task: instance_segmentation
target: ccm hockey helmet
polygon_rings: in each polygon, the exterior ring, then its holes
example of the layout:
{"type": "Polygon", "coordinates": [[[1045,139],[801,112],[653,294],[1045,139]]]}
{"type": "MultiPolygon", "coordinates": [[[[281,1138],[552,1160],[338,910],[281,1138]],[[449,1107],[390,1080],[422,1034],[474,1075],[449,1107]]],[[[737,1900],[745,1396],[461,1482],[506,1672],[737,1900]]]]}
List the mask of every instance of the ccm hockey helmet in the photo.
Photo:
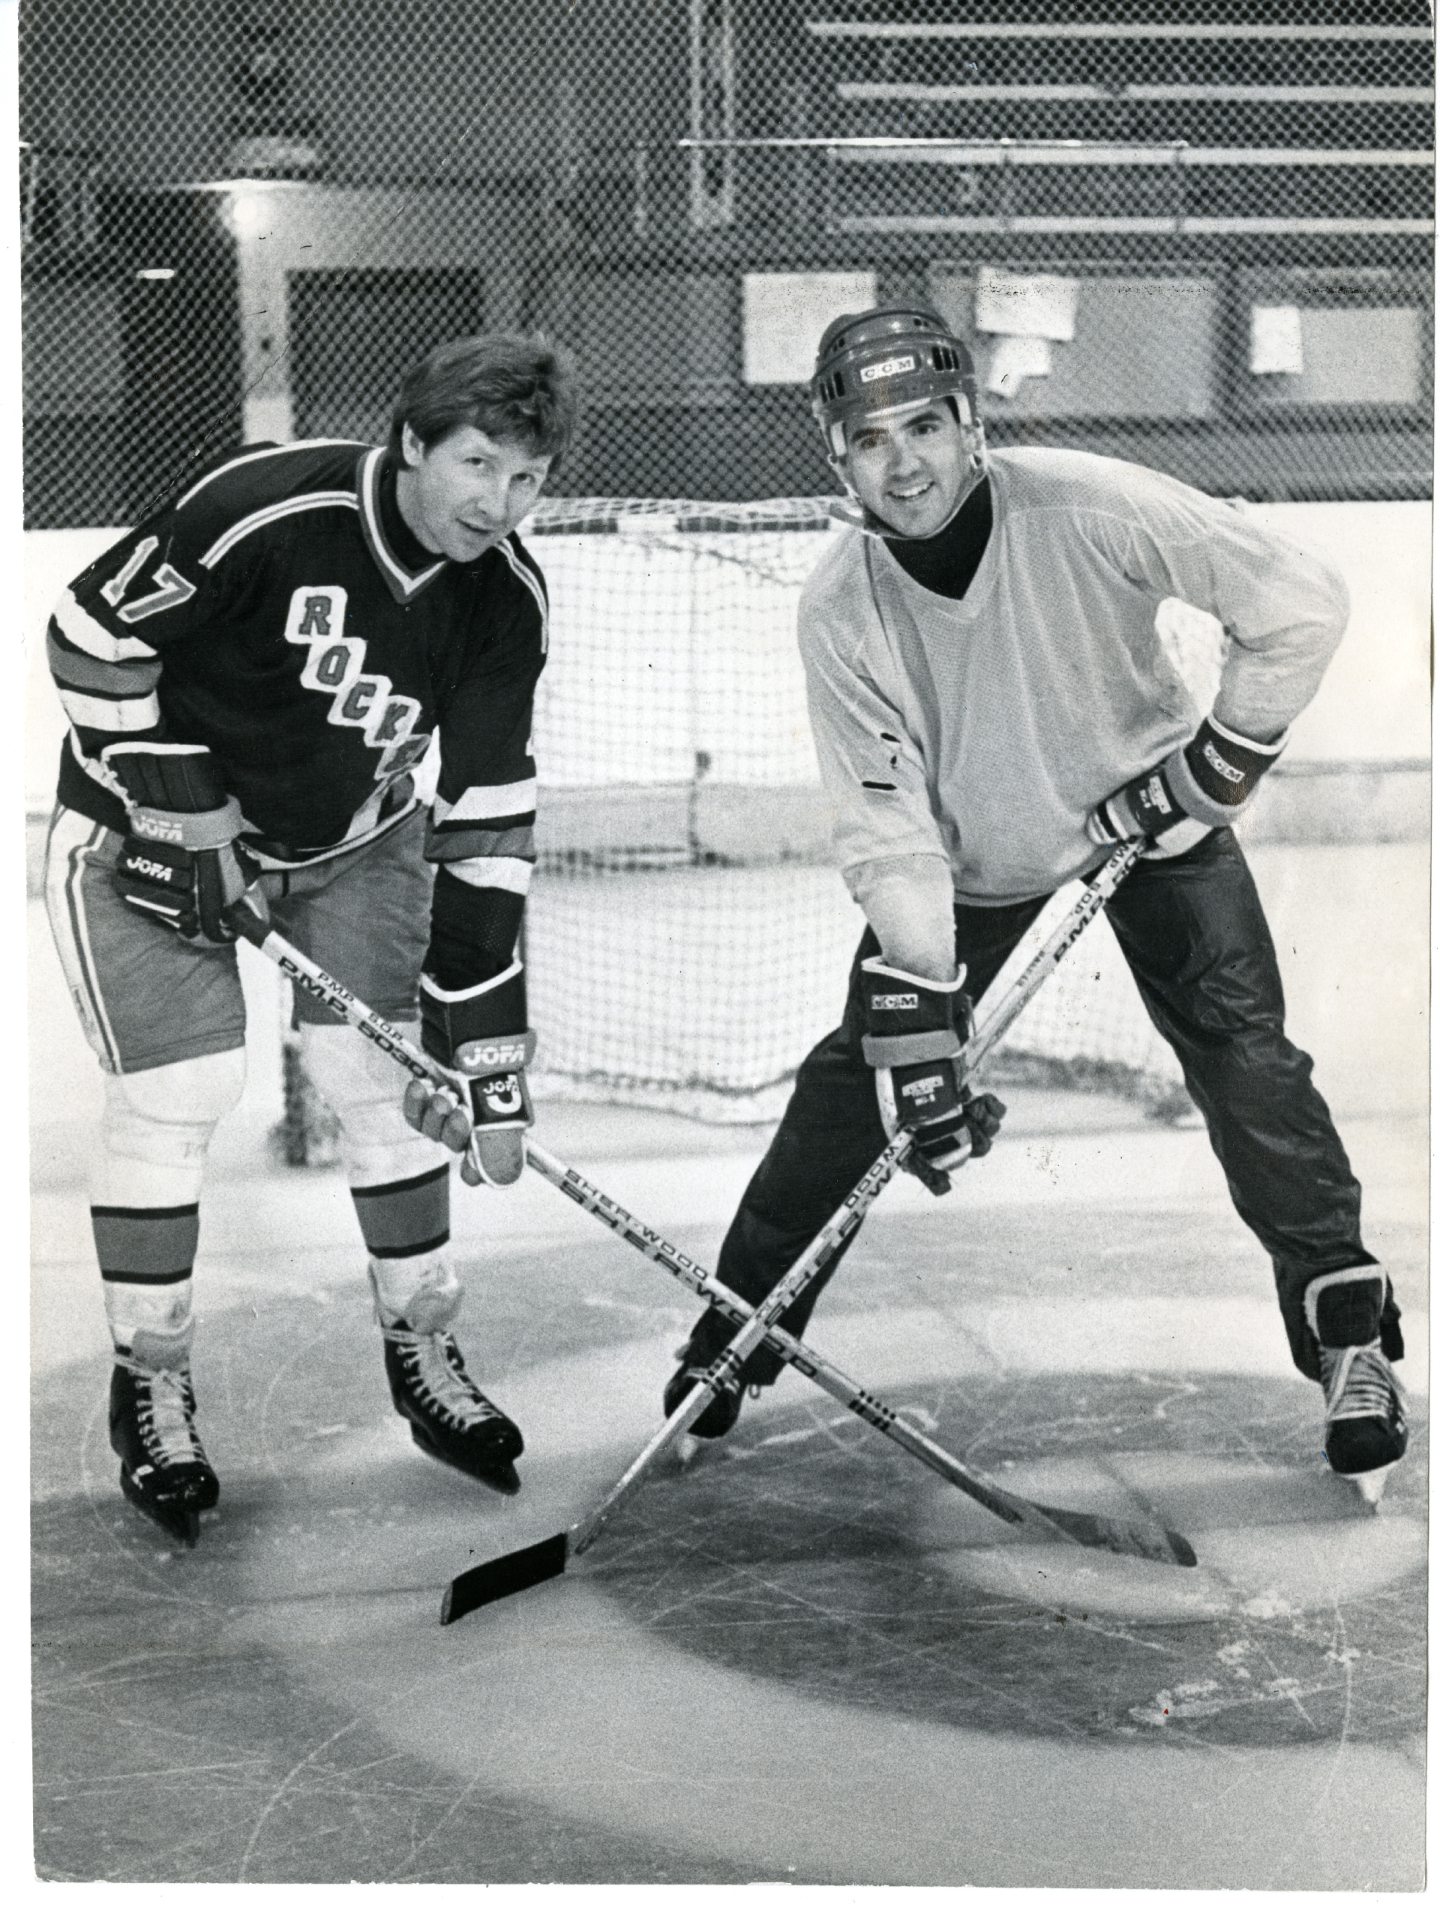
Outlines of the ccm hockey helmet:
{"type": "Polygon", "coordinates": [[[866,414],[888,411],[934,397],[956,398],[962,424],[980,423],[977,378],[969,350],[936,312],[922,306],[891,306],[839,317],[827,327],[820,344],[810,389],[812,409],[833,456],[845,455],[845,427],[866,414]]]}

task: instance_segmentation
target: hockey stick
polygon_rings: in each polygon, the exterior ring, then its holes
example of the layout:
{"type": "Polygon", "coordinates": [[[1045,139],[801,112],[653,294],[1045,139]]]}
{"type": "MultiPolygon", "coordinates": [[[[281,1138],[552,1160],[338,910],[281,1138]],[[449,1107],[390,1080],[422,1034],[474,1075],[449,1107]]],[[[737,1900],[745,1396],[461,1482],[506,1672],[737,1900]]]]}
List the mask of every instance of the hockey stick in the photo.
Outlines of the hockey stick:
{"type": "MultiPolygon", "coordinates": [[[[893,1409],[776,1325],[766,1339],[782,1358],[875,1428],[1007,1523],[1142,1559],[1193,1565],[1194,1554],[1184,1537],[1157,1524],[1129,1522],[1037,1504],[1000,1488],[897,1416],[893,1409]]],[[[743,1326],[754,1317],[753,1308],[531,1138],[526,1140],[527,1161],[539,1174],[736,1323],[743,1326]]],[[[237,924],[286,973],[382,1048],[413,1076],[440,1082],[442,1070],[393,1026],[247,910],[237,924]]],[[[967,1053],[969,1065],[977,1066],[1095,911],[1094,898],[1087,890],[1024,972],[1020,998],[1007,989],[997,1009],[983,1016],[983,1035],[967,1053]]],[[[462,1574],[450,1585],[446,1619],[453,1620],[488,1601],[546,1578],[532,1573],[542,1560],[522,1551],[462,1574]]],[[[1107,868],[1102,900],[1122,875],[1107,868]]]]}
{"type": "MultiPolygon", "coordinates": [[[[743,1327],[591,1513],[567,1530],[463,1572],[448,1587],[442,1603],[441,1623],[448,1623],[482,1605],[564,1574],[569,1558],[583,1553],[660,1455],[679,1440],[726,1383],[734,1381],[750,1352],[765,1338],[783,1354],[798,1342],[773,1329],[779,1317],[830,1261],[913,1148],[913,1134],[901,1133],[890,1144],[781,1282],[757,1308],[740,1305],[743,1327]]],[[[827,1363],[824,1368],[838,1390],[820,1376],[820,1361],[806,1351],[798,1368],[897,1441],[1006,1520],[1036,1522],[1070,1540],[1191,1567],[1196,1559],[1187,1540],[1158,1526],[1125,1526],[1068,1512],[1054,1513],[997,1491],[880,1405],[827,1363]]],[[[1141,840],[1120,848],[1086,885],[1062,920],[980,1022],[957,1063],[966,1079],[972,1076],[1142,854],[1147,843],[1141,840]]],[[[680,1255],[655,1251],[656,1234],[625,1228],[629,1215],[612,1206],[621,1221],[612,1227],[679,1275],[680,1255]]],[[[536,1169],[576,1197],[584,1182],[534,1147],[536,1169]]],[[[577,1199],[608,1224],[613,1222],[597,1202],[582,1196],[577,1199]]],[[[701,1274],[703,1284],[726,1291],[701,1274]]]]}
{"type": "MultiPolygon", "coordinates": [[[[847,1408],[1007,1523],[1050,1535],[1058,1534],[1081,1545],[1154,1561],[1194,1566],[1197,1558],[1186,1537],[1152,1522],[1131,1522],[1039,1504],[1017,1496],[967,1466],[907,1422],[873,1393],[864,1390],[828,1359],[775,1324],[766,1333],[767,1346],[847,1408]]],[[[582,1176],[532,1140],[527,1140],[527,1161],[546,1180],[735,1323],[744,1324],[755,1316],[754,1308],[582,1176]]],[[[481,1565],[456,1581],[453,1590],[490,1565],[481,1565]]],[[[449,1619],[479,1605],[466,1602],[449,1619]]]]}
{"type": "Polygon", "coordinates": [[[570,1559],[588,1550],[615,1511],[636,1490],[657,1459],[679,1441],[725,1383],[735,1381],[745,1359],[769,1334],[779,1317],[841,1249],[887,1182],[901,1169],[915,1142],[908,1130],[894,1138],[761,1306],[750,1311],[741,1329],[593,1510],[567,1529],[534,1544],[475,1566],[451,1581],[442,1599],[441,1622],[446,1625],[476,1608],[564,1574],[570,1559]]]}
{"type": "MultiPolygon", "coordinates": [[[[1131,1524],[1028,1503],[974,1474],[817,1354],[801,1350],[797,1339],[767,1326],[763,1313],[777,1317],[834,1255],[910,1151],[908,1135],[902,1134],[886,1151],[758,1313],[532,1141],[526,1152],[536,1170],[745,1328],[632,1465],[597,1510],[570,1531],[462,1574],[446,1591],[442,1622],[563,1572],[569,1553],[581,1554],[661,1452],[679,1439],[762,1336],[768,1338],[778,1353],[868,1422],[1008,1522],[1028,1524],[1083,1544],[1156,1560],[1194,1564],[1194,1553],[1184,1538],[1157,1525],[1131,1524]]],[[[234,912],[237,929],[290,977],[394,1058],[412,1076],[447,1084],[443,1068],[243,905],[234,912]]],[[[961,1059],[967,1077],[975,1071],[1144,850],[1142,842],[1122,849],[1102,868],[994,1008],[982,1017],[961,1059]]]]}

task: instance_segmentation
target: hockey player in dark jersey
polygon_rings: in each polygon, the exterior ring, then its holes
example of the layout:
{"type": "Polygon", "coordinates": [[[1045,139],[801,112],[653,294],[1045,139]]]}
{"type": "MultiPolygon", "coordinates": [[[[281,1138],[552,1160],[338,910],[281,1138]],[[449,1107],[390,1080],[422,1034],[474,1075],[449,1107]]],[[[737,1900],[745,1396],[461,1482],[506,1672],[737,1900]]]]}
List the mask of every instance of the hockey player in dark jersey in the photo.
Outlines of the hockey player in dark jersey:
{"type": "MultiPolygon", "coordinates": [[[[1314,692],[1346,624],[1348,601],[1340,575],[1242,511],[1138,466],[1061,449],[987,450],[969,352],[933,312],[897,307],[837,320],[823,338],[811,395],[830,455],[855,504],[856,527],[832,543],[805,587],[798,615],[811,718],[843,876],[867,918],[841,1025],[805,1058],[782,1123],[744,1195],[721,1251],[717,1275],[757,1305],[872,1162],[895,1123],[908,1073],[937,1074],[965,1037],[956,1006],[963,981],[978,998],[1057,886],[1093,871],[1119,841],[1146,836],[1152,843],[1107,913],[1151,1018],[1176,1052],[1241,1216],[1269,1254],[1294,1364],[1325,1389],[1325,1455],[1371,1497],[1408,1442],[1403,1397],[1390,1365],[1404,1350],[1391,1284],[1361,1240],[1359,1188],[1305,1055],[1286,1038],[1280,974],[1259,898],[1231,828],[1314,692]],[[1213,708],[1195,708],[1155,629],[1156,608],[1172,595],[1215,615],[1230,639],[1213,708]]],[[[663,1399],[668,1415],[735,1331],[713,1309],[698,1322],[663,1399]]],[[[953,1112],[912,1117],[921,1156],[945,1172],[958,1156],[953,1112]]],[[[744,1392],[734,1383],[707,1406],[694,1431],[722,1436],[735,1422],[744,1392]]],[[[746,1381],[771,1384],[781,1365],[764,1349],[746,1365],[746,1381]]],[[[804,1327],[822,1278],[782,1320],[793,1333],[804,1327]]]]}
{"type": "Polygon", "coordinates": [[[109,1421],[126,1498],[189,1542],[219,1489],[198,1434],[191,1377],[192,1279],[206,1147],[243,1086],[245,1018],[229,910],[246,890],[295,943],[396,1023],[420,1020],[424,1047],[454,1074],[454,1095],[398,1087],[391,1063],[302,994],[296,1004],[309,1072],[337,1114],[395,1405],[426,1452],[505,1492],[517,1489],[521,1431],[470,1379],[450,1329],[462,1292],[448,1260],[449,1171],[433,1140],[461,1150],[475,1123],[480,1174],[499,1185],[518,1177],[531,1111],[523,1064],[533,1054],[517,940],[533,857],[532,699],[547,649],[547,597],[540,570],[515,533],[569,441],[575,410],[569,359],[543,340],[492,333],[439,346],[402,381],[387,446],[328,440],[250,447],[212,467],[93,562],[56,604],[47,635],[50,663],[69,722],[47,860],[47,907],[73,999],[105,1075],[104,1115],[91,1188],[93,1227],[115,1353],[109,1421]],[[439,748],[438,792],[428,811],[416,795],[415,772],[433,741],[439,748]],[[501,1081],[466,1062],[500,1044],[513,1068],[501,1081]]]}

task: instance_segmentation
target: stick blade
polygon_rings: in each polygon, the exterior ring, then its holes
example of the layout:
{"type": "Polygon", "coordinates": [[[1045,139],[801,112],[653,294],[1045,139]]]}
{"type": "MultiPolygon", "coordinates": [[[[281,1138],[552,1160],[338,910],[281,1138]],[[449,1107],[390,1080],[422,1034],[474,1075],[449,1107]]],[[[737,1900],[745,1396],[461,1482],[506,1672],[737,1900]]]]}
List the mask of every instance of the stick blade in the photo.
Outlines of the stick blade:
{"type": "Polygon", "coordinates": [[[1050,1522],[1074,1541],[1086,1547],[1105,1549],[1115,1554],[1189,1568],[1196,1567],[1199,1559],[1186,1536],[1157,1523],[1125,1521],[1038,1504],[1034,1506],[1050,1522]]]}
{"type": "Polygon", "coordinates": [[[443,1593],[440,1620],[443,1627],[481,1607],[564,1574],[569,1556],[569,1532],[561,1532],[538,1543],[475,1566],[454,1578],[443,1593]]]}

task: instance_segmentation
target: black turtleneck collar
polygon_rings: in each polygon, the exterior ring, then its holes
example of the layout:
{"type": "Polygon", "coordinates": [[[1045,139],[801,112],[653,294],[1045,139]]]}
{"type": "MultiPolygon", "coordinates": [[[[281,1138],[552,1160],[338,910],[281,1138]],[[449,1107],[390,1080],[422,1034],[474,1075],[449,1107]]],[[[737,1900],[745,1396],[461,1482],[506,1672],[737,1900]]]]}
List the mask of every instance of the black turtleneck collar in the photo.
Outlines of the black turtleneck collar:
{"type": "Polygon", "coordinates": [[[387,451],[380,464],[377,487],[378,511],[383,534],[398,561],[410,572],[420,572],[436,562],[436,553],[425,548],[408,525],[399,506],[397,492],[397,467],[391,453],[387,451]]]}
{"type": "Polygon", "coordinates": [[[983,558],[993,527],[993,505],[988,475],[969,494],[951,519],[929,538],[908,539],[895,536],[885,536],[886,547],[906,573],[922,587],[938,595],[957,600],[964,597],[983,558]]]}

